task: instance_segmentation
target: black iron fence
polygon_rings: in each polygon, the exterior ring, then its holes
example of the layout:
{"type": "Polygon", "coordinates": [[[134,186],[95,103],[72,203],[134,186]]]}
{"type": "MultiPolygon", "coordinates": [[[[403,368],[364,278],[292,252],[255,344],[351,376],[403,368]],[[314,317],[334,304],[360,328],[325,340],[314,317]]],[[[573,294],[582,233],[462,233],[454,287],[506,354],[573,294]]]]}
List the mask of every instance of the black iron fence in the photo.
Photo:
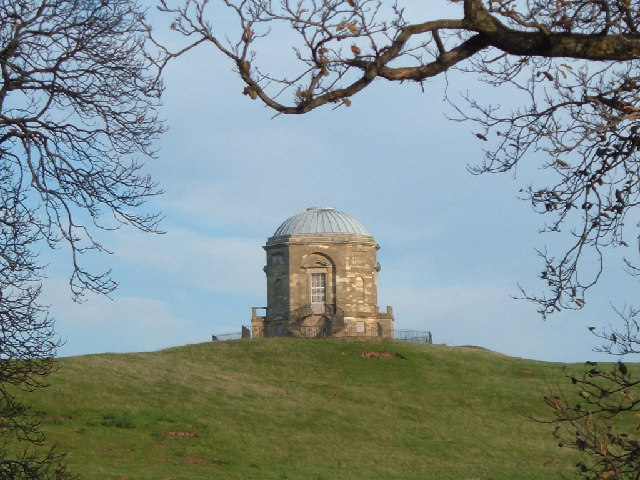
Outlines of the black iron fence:
{"type": "MultiPolygon", "coordinates": [[[[433,343],[432,335],[430,331],[407,330],[394,330],[392,339],[400,341],[429,344],[433,343]]],[[[315,338],[326,337],[330,335],[331,329],[330,325],[322,324],[323,325],[305,326],[301,326],[300,331],[300,336],[308,338],[315,338]]],[[[250,327],[243,327],[241,332],[212,335],[212,341],[218,341],[235,340],[245,338],[251,338],[252,336],[250,327]]],[[[354,329],[347,329],[340,334],[343,336],[360,336],[363,334],[358,332],[354,329]]]]}
{"type": "Polygon", "coordinates": [[[237,333],[232,333],[222,334],[212,335],[212,341],[220,341],[235,340],[243,338],[241,332],[235,332],[237,333]]]}
{"type": "Polygon", "coordinates": [[[432,336],[431,332],[427,331],[405,330],[394,330],[394,339],[400,341],[431,344],[432,342],[432,336]]]}
{"type": "Polygon", "coordinates": [[[240,332],[228,333],[224,334],[212,335],[212,341],[222,341],[242,339],[247,338],[251,338],[251,328],[249,327],[242,326],[242,331],[240,332]]]}

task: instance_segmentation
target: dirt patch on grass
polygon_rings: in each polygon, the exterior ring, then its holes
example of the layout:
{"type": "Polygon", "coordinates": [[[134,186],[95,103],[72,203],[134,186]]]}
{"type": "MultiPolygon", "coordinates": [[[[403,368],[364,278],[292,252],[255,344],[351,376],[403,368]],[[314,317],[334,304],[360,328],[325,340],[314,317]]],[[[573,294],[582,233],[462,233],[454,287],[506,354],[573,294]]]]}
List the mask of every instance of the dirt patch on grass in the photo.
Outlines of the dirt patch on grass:
{"type": "Polygon", "coordinates": [[[381,351],[366,351],[362,352],[362,356],[366,358],[385,359],[399,359],[406,360],[406,358],[401,354],[395,352],[381,351]]]}
{"type": "Polygon", "coordinates": [[[163,432],[162,436],[171,437],[193,438],[197,438],[197,434],[193,432],[187,431],[169,431],[167,432],[163,432]]]}
{"type": "Polygon", "coordinates": [[[210,466],[214,466],[219,465],[215,462],[213,462],[208,460],[201,457],[199,457],[187,455],[181,458],[186,462],[190,464],[203,465],[210,466]]]}

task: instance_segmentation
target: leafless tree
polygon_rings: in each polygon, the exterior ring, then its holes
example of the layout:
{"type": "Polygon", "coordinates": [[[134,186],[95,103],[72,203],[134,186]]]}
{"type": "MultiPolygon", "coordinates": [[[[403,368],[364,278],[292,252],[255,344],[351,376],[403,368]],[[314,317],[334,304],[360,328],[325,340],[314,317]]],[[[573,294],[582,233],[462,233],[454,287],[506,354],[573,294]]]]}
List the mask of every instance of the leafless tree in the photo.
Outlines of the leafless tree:
{"type": "Polygon", "coordinates": [[[31,249],[37,240],[29,212],[23,205],[24,198],[20,193],[10,171],[3,169],[0,173],[0,192],[4,207],[0,216],[0,423],[0,477],[9,479],[21,478],[64,478],[64,470],[53,450],[40,459],[32,449],[23,447],[20,441],[17,448],[14,436],[30,445],[41,445],[44,439],[38,430],[38,418],[29,414],[27,407],[16,398],[16,389],[31,391],[42,386],[44,378],[51,372],[57,344],[52,321],[45,310],[37,301],[40,290],[40,267],[31,249]],[[49,477],[41,473],[51,468],[58,471],[60,475],[49,477]]]}
{"type": "Polygon", "coordinates": [[[107,273],[92,273],[81,266],[79,255],[88,250],[105,250],[91,233],[91,228],[112,229],[122,224],[130,224],[146,231],[154,231],[159,220],[156,214],[140,214],[138,208],[148,197],[160,193],[149,177],[141,172],[141,165],[129,156],[135,153],[153,155],[152,143],[162,129],[154,110],[161,91],[150,62],[142,54],[146,33],[143,14],[132,0],[112,0],[101,2],[82,0],[21,1],[7,0],[0,3],[2,18],[0,61],[2,80],[0,87],[0,149],[3,165],[16,181],[20,191],[28,195],[32,220],[39,236],[53,246],[65,242],[70,248],[73,260],[72,287],[77,296],[86,288],[108,294],[116,285],[107,273]],[[75,210],[88,215],[88,225],[73,216],[75,210]]]}
{"type": "Polygon", "coordinates": [[[88,251],[106,251],[94,232],[132,225],[143,231],[157,231],[158,215],[141,212],[143,201],[160,192],[154,182],[140,170],[142,165],[134,156],[153,157],[153,142],[164,129],[155,112],[162,91],[154,61],[143,52],[149,31],[145,24],[144,12],[134,0],[0,0],[0,477],[8,479],[61,479],[70,477],[56,452],[41,453],[37,447],[42,441],[37,419],[19,399],[18,390],[33,390],[45,385],[59,341],[46,308],[38,302],[44,268],[37,254],[43,245],[69,247],[71,259],[70,291],[77,299],[87,290],[109,294],[117,285],[108,272],[94,272],[83,265],[82,254],[88,251]]]}

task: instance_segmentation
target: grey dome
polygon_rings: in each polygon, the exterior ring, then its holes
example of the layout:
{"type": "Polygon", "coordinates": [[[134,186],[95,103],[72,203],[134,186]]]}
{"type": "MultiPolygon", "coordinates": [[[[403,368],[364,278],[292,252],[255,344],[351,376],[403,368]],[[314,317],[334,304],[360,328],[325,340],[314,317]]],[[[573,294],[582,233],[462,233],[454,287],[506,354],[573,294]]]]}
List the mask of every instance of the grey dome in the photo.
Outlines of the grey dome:
{"type": "Polygon", "coordinates": [[[297,234],[317,234],[334,233],[363,235],[372,236],[359,221],[349,215],[329,207],[314,207],[289,218],[280,225],[273,235],[274,237],[287,236],[297,234]]]}

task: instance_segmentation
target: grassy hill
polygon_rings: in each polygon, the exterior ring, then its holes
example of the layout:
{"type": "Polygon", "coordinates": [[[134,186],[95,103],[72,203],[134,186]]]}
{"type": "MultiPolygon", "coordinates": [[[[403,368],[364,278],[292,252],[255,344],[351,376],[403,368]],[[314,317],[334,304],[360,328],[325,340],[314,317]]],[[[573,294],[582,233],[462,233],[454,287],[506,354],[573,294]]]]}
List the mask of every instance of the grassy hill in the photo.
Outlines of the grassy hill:
{"type": "Polygon", "coordinates": [[[511,358],[475,348],[457,348],[396,342],[366,343],[329,340],[260,339],[191,345],[152,353],[95,355],[62,359],[49,388],[37,392],[29,402],[44,414],[47,437],[66,453],[71,470],[90,480],[195,479],[293,479],[297,480],[454,479],[530,480],[556,478],[574,462],[572,452],[557,448],[550,433],[552,427],[526,419],[528,415],[549,416],[540,399],[552,384],[563,380],[562,365],[511,358]],[[385,358],[366,357],[362,352],[393,352],[385,358]]]}

